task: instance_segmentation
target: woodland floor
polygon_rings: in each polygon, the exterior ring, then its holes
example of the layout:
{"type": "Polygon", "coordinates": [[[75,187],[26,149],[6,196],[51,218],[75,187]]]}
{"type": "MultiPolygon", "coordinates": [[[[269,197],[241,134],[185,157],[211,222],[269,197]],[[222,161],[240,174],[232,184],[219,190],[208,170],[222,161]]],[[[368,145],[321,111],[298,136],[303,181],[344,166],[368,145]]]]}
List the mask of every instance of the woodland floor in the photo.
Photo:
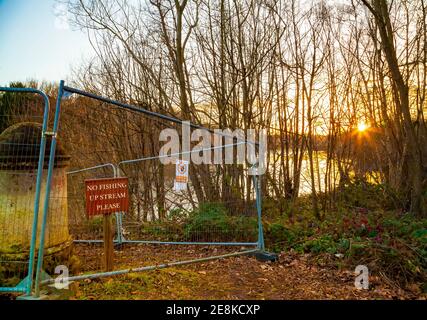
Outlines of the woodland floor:
{"type": "MultiPolygon", "coordinates": [[[[422,295],[416,284],[403,289],[394,286],[385,279],[374,274],[370,276],[370,288],[366,290],[357,290],[354,285],[355,276],[352,270],[341,270],[327,257],[322,258],[288,252],[280,254],[278,262],[269,263],[257,261],[254,257],[244,256],[231,257],[207,262],[129,274],[122,276],[74,282],[68,294],[57,298],[68,299],[188,299],[194,300],[227,299],[427,299],[426,293],[422,295]]],[[[123,247],[115,252],[115,270],[120,269],[214,255],[235,251],[243,248],[226,249],[189,246],[183,247],[159,245],[137,245],[123,247]]],[[[102,254],[101,248],[79,245],[76,249],[77,255],[86,257],[82,264],[82,269],[94,271],[99,264],[102,254]]]]}

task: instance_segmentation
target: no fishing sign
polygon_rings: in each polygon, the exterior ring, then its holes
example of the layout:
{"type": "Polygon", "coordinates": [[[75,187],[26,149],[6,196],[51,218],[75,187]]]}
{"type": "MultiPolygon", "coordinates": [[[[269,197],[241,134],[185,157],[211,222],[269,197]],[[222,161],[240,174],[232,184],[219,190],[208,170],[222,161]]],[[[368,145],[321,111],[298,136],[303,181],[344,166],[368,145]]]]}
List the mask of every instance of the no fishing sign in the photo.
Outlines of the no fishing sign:
{"type": "Polygon", "coordinates": [[[187,186],[188,180],[188,174],[189,162],[185,160],[177,160],[176,163],[176,175],[174,183],[174,190],[176,191],[185,190],[187,186]]]}
{"type": "Polygon", "coordinates": [[[109,178],[105,179],[93,179],[85,181],[86,189],[86,211],[88,216],[103,215],[119,212],[127,212],[129,207],[128,182],[128,178],[109,178]]]}

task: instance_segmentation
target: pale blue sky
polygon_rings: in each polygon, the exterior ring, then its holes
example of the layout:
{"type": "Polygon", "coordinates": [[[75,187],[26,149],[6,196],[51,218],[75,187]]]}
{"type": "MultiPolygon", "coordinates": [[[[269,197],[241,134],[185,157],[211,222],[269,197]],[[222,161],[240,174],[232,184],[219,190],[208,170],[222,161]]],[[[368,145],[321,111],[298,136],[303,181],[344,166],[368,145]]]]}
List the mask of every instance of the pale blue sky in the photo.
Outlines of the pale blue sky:
{"type": "Polygon", "coordinates": [[[12,81],[24,81],[28,79],[33,79],[41,81],[57,82],[61,79],[65,79],[69,76],[72,65],[78,65],[81,60],[92,56],[92,50],[85,34],[81,31],[70,28],[56,14],[59,4],[54,0],[0,0],[0,86],[7,85],[12,81]]]}

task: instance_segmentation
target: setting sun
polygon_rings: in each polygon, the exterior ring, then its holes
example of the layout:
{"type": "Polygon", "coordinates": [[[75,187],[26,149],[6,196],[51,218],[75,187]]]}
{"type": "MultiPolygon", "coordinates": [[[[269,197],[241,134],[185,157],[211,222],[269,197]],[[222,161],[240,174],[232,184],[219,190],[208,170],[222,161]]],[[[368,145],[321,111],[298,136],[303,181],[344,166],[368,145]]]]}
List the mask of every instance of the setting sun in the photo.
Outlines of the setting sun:
{"type": "Polygon", "coordinates": [[[366,123],[362,122],[360,122],[357,127],[357,129],[359,132],[363,132],[368,129],[368,125],[366,123]]]}

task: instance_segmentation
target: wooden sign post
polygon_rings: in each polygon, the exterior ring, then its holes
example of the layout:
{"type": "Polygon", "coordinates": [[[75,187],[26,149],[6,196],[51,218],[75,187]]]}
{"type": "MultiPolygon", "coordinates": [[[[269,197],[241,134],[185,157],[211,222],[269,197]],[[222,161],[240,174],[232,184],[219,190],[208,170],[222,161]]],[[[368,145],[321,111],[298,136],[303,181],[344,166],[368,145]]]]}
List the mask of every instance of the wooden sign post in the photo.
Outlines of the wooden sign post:
{"type": "Polygon", "coordinates": [[[86,189],[86,210],[88,217],[100,215],[104,216],[103,224],[104,232],[104,265],[105,271],[109,271],[113,270],[114,234],[112,226],[112,214],[116,212],[127,212],[129,207],[128,182],[128,178],[108,178],[106,179],[94,179],[85,181],[86,189]]]}

